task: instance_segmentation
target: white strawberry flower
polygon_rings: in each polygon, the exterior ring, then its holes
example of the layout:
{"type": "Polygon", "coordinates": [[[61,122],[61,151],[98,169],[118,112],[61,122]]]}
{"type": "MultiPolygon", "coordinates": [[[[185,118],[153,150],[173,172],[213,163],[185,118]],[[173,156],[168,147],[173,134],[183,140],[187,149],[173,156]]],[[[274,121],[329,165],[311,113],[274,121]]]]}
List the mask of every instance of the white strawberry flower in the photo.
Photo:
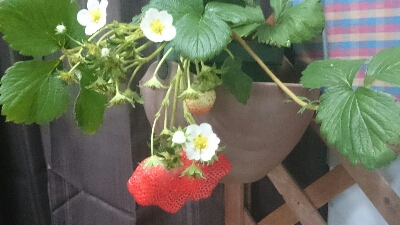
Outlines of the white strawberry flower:
{"type": "Polygon", "coordinates": [[[198,160],[207,161],[211,160],[213,156],[214,156],[220,142],[220,140],[217,136],[213,131],[211,125],[207,123],[203,123],[199,125],[193,124],[188,126],[186,130],[187,142],[183,148],[189,160],[198,160]]]}
{"type": "Polygon", "coordinates": [[[106,9],[108,5],[108,1],[106,0],[101,0],[101,3],[97,0],[88,0],[87,5],[87,9],[83,9],[78,12],[77,17],[78,22],[83,26],[85,26],[85,33],[88,35],[92,35],[106,24],[106,9]]]}
{"type": "Polygon", "coordinates": [[[57,25],[55,30],[56,32],[56,34],[63,34],[66,30],[66,29],[65,25],[61,24],[57,25]]]}
{"type": "Polygon", "coordinates": [[[110,50],[107,48],[102,48],[101,53],[101,57],[105,57],[109,56],[110,50]]]}
{"type": "Polygon", "coordinates": [[[151,41],[155,42],[170,41],[175,37],[176,33],[176,29],[173,25],[173,17],[165,11],[159,11],[151,7],[145,14],[140,24],[140,28],[142,29],[144,35],[151,41]]]}
{"type": "Polygon", "coordinates": [[[178,144],[182,144],[186,142],[186,137],[183,131],[177,131],[173,134],[172,141],[173,143],[178,144]]]}

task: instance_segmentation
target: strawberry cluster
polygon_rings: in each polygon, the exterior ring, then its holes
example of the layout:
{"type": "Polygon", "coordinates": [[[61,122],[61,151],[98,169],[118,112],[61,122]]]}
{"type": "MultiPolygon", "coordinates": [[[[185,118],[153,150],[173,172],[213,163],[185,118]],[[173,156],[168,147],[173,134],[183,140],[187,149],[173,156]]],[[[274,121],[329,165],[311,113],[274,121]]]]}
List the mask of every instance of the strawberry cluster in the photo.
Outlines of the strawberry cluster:
{"type": "Polygon", "coordinates": [[[133,196],[138,204],[145,206],[152,205],[157,205],[164,210],[171,213],[176,213],[188,200],[198,200],[209,197],[221,178],[230,171],[231,165],[228,159],[223,155],[219,153],[215,155],[215,159],[211,162],[207,163],[200,163],[196,161],[189,160],[182,150],[180,161],[180,166],[172,168],[168,168],[157,156],[152,156],[142,161],[133,173],[127,183],[128,190],[133,196]],[[202,173],[195,173],[188,172],[192,167],[200,169],[202,173]]]}

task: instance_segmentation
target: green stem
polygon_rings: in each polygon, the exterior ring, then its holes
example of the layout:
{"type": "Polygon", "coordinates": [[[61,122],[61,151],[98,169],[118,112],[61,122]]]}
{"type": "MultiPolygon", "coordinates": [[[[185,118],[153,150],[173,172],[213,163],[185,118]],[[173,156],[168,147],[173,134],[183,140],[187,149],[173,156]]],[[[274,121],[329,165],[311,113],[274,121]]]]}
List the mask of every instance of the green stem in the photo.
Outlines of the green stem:
{"type": "Polygon", "coordinates": [[[170,130],[172,130],[173,124],[174,126],[176,116],[177,108],[177,103],[179,91],[179,85],[181,78],[181,73],[178,73],[176,77],[174,93],[174,97],[173,101],[172,112],[170,122],[170,130]]]}
{"type": "Polygon", "coordinates": [[[161,114],[161,110],[164,108],[168,107],[169,97],[171,91],[174,86],[174,84],[176,76],[172,79],[171,84],[172,85],[170,85],[164,98],[161,103],[161,105],[155,116],[152,126],[150,142],[151,154],[152,157],[154,154],[154,139],[155,127],[156,123],[159,118],[161,114]]]}
{"type": "Polygon", "coordinates": [[[159,52],[164,49],[164,48],[167,44],[167,42],[165,42],[158,47],[160,48],[158,48],[150,55],[145,58],[141,59],[145,61],[143,62],[148,62],[152,59],[156,57],[159,52]]]}
{"type": "Polygon", "coordinates": [[[171,47],[161,59],[158,63],[154,73],[153,76],[154,76],[158,73],[159,69],[164,62],[169,53],[173,50],[172,49],[171,47]]]}
{"type": "Polygon", "coordinates": [[[136,47],[136,52],[139,53],[145,49],[153,44],[153,42],[149,41],[139,47],[137,49],[136,47]]]}
{"type": "MultiPolygon", "coordinates": [[[[259,57],[247,44],[241,37],[234,32],[232,32],[232,35],[233,39],[237,40],[244,48],[254,59],[261,67],[274,82],[296,103],[303,107],[309,104],[303,101],[295,94],[280,81],[276,76],[265,64],[259,57]]],[[[314,105],[311,105],[306,108],[313,110],[316,110],[318,106],[314,105]]]]}
{"type": "MultiPolygon", "coordinates": [[[[133,79],[139,70],[142,66],[144,64],[141,64],[137,66],[134,70],[132,74],[129,79],[128,84],[127,82],[127,87],[130,88],[130,86],[133,81],[133,79]]],[[[131,66],[129,66],[124,69],[127,69],[131,66]]],[[[134,66],[134,64],[131,65],[134,66]]]]}

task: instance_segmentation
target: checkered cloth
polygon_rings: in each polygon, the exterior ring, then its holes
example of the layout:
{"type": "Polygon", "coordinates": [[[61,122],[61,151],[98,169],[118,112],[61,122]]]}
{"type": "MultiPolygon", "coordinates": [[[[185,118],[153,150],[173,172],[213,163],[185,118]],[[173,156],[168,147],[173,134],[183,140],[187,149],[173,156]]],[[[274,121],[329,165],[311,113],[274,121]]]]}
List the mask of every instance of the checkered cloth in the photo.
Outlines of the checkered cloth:
{"type": "MultiPolygon", "coordinates": [[[[322,0],[326,17],[325,46],[325,55],[329,58],[356,59],[364,58],[369,59],[381,50],[394,46],[400,46],[400,0],[322,0]]],[[[323,49],[320,42],[322,38],[296,48],[301,56],[309,60],[322,58],[321,50],[323,49]]],[[[400,88],[391,86],[382,82],[378,82],[373,88],[387,92],[394,95],[400,100],[400,88]]],[[[366,66],[363,66],[355,78],[354,86],[362,85],[366,66]]],[[[298,4],[303,0],[292,0],[293,4],[298,4]]]]}

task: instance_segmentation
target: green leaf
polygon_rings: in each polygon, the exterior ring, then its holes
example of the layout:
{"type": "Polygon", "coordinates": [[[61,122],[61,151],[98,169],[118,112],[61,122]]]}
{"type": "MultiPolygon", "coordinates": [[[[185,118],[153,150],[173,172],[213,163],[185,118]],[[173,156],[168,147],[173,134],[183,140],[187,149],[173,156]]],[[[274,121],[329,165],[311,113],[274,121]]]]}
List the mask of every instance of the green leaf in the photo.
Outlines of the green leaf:
{"type": "Polygon", "coordinates": [[[89,85],[96,81],[97,77],[93,76],[93,71],[85,68],[79,68],[82,74],[82,77],[80,81],[80,91],[78,96],[75,102],[75,115],[78,126],[86,133],[91,134],[95,133],[103,122],[104,112],[106,107],[107,101],[107,96],[90,89],[86,88],[89,85]]]}
{"type": "Polygon", "coordinates": [[[249,99],[252,87],[252,79],[241,70],[242,60],[237,57],[233,59],[229,56],[224,62],[222,69],[228,69],[226,73],[222,74],[222,82],[223,86],[227,88],[231,94],[233,94],[237,100],[243,104],[246,104],[248,99],[249,99]]]}
{"type": "Polygon", "coordinates": [[[75,1],[65,0],[5,0],[0,2],[0,31],[4,34],[3,39],[15,50],[20,51],[21,54],[35,57],[48,55],[63,47],[68,47],[75,46],[73,42],[67,39],[65,35],[57,35],[55,30],[57,25],[64,24],[67,30],[67,34],[79,41],[84,38],[84,28],[78,24],[76,17],[78,10],[78,6],[75,1]]]}
{"type": "Polygon", "coordinates": [[[354,78],[358,71],[365,61],[364,59],[358,60],[327,59],[329,60],[321,60],[315,61],[308,65],[306,69],[302,72],[302,76],[300,81],[304,86],[304,87],[313,89],[316,88],[320,88],[324,86],[331,86],[342,85],[347,87],[351,87],[353,82],[354,78]]]}
{"type": "Polygon", "coordinates": [[[247,3],[248,4],[252,3],[253,6],[254,2],[250,0],[245,0],[247,1],[243,0],[204,0],[204,4],[208,4],[210,2],[219,2],[232,4],[237,5],[243,7],[245,7],[247,3]]]}
{"type": "Polygon", "coordinates": [[[236,5],[227,3],[215,2],[211,2],[206,5],[205,10],[210,13],[215,17],[227,22],[230,22],[232,25],[234,27],[242,25],[256,23],[260,23],[265,21],[263,13],[260,7],[254,7],[246,6],[248,7],[243,7],[236,5]]]}
{"type": "Polygon", "coordinates": [[[387,144],[400,145],[400,105],[391,95],[362,87],[358,88],[354,91],[350,86],[336,86],[327,89],[320,99],[321,104],[318,107],[316,120],[321,123],[321,134],[325,136],[329,144],[334,146],[354,164],[361,164],[368,169],[373,169],[388,165],[392,161],[397,157],[394,151],[387,146],[387,144]]]}
{"type": "Polygon", "coordinates": [[[271,0],[270,3],[271,6],[273,10],[274,14],[274,19],[276,23],[279,23],[279,19],[283,17],[283,13],[286,9],[291,7],[291,0],[271,0]]]}
{"type": "Polygon", "coordinates": [[[50,121],[61,116],[62,113],[66,111],[70,101],[69,89],[61,79],[56,78],[53,74],[56,68],[60,63],[59,59],[50,61],[24,61],[16,63],[7,70],[1,81],[0,92],[0,104],[2,104],[2,115],[5,115],[7,121],[13,121],[16,123],[24,123],[28,124],[35,123],[39,124],[50,121]]]}
{"type": "Polygon", "coordinates": [[[296,44],[309,40],[321,33],[325,25],[325,21],[322,3],[318,0],[306,0],[303,2],[291,7],[283,2],[277,2],[275,8],[278,10],[283,10],[275,19],[276,23],[275,26],[265,23],[260,26],[254,36],[258,38],[258,41],[272,45],[288,47],[293,43],[296,44]],[[277,3],[281,3],[281,5],[277,4],[277,3]]]}
{"type": "Polygon", "coordinates": [[[232,28],[233,33],[234,32],[241,37],[246,37],[253,33],[260,25],[260,23],[251,23],[253,24],[248,24],[232,28]]]}
{"type": "Polygon", "coordinates": [[[142,12],[146,12],[149,8],[154,8],[160,11],[160,10],[164,10],[166,11],[173,16],[174,21],[178,21],[179,20],[184,16],[188,14],[195,14],[202,15],[204,11],[204,9],[203,0],[151,0],[147,5],[142,8],[142,12]]]}
{"type": "Polygon", "coordinates": [[[381,51],[373,57],[367,67],[365,80],[364,85],[367,86],[371,86],[374,80],[380,80],[389,83],[393,85],[400,86],[400,60],[399,62],[400,54],[400,47],[396,46],[391,48],[381,51]]]}
{"type": "Polygon", "coordinates": [[[175,24],[177,32],[176,37],[171,42],[173,45],[175,50],[183,56],[192,60],[204,60],[204,61],[213,57],[222,51],[226,46],[230,40],[231,31],[228,25],[222,20],[213,16],[214,15],[207,10],[203,16],[198,14],[190,13],[184,16],[175,24]]]}

